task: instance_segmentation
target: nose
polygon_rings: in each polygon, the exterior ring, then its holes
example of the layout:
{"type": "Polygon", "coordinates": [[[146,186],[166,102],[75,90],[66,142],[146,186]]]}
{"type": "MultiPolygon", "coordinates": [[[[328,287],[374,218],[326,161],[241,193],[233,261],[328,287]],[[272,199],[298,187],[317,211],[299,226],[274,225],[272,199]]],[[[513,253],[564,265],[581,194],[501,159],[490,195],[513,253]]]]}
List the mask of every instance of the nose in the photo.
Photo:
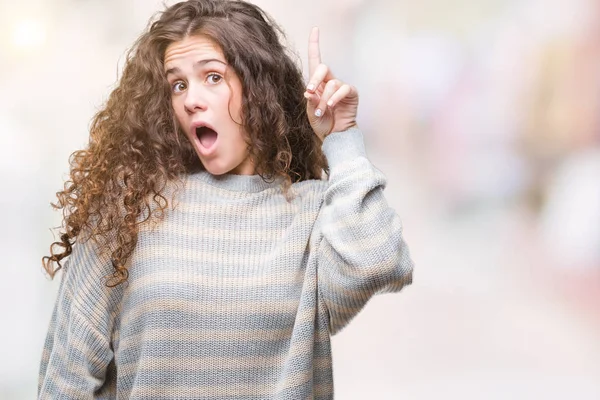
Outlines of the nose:
{"type": "Polygon", "coordinates": [[[188,114],[192,114],[198,111],[207,111],[207,105],[205,93],[202,93],[201,89],[196,86],[190,85],[186,93],[186,97],[184,103],[185,110],[188,114]]]}

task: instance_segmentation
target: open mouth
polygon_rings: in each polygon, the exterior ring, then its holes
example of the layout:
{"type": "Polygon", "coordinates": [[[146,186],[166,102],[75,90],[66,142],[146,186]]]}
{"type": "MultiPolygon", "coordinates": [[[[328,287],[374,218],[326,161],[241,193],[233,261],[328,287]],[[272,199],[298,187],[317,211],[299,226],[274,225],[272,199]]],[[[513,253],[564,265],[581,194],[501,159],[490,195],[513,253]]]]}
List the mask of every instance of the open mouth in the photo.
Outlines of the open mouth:
{"type": "Polygon", "coordinates": [[[209,149],[213,146],[217,139],[217,133],[212,129],[205,126],[201,126],[196,128],[196,135],[199,139],[200,143],[204,148],[209,149]]]}

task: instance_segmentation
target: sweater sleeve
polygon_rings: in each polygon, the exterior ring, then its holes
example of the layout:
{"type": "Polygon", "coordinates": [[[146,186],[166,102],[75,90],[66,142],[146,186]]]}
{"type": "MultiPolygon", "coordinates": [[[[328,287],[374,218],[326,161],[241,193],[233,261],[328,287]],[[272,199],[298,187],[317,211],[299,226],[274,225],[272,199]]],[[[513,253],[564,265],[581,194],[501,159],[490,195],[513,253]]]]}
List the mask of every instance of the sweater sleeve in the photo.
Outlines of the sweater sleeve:
{"type": "Polygon", "coordinates": [[[395,211],[389,207],[383,193],[386,182],[385,177],[367,159],[361,132],[356,127],[343,132],[332,133],[324,140],[323,149],[330,167],[329,184],[324,195],[324,203],[317,221],[317,226],[321,234],[318,251],[318,273],[319,291],[329,314],[329,331],[333,335],[340,331],[363,307],[372,296],[379,293],[396,292],[412,282],[413,263],[403,236],[401,221],[395,211]]]}
{"type": "Polygon", "coordinates": [[[39,372],[38,399],[92,399],[104,382],[108,366],[113,357],[109,331],[107,324],[109,311],[106,290],[102,281],[96,278],[98,272],[90,265],[98,260],[92,256],[89,242],[81,246],[75,245],[72,253],[62,270],[62,278],[45,342],[39,372]]]}

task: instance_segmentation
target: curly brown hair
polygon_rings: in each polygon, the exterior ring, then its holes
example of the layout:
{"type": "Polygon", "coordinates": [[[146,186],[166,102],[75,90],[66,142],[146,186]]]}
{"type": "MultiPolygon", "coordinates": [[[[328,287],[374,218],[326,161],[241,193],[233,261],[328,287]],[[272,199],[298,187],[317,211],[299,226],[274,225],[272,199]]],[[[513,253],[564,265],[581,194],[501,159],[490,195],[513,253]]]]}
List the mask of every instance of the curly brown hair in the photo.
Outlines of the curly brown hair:
{"type": "Polygon", "coordinates": [[[51,278],[62,268],[61,261],[71,254],[74,241],[93,239],[103,251],[109,252],[114,270],[107,278],[106,285],[112,287],[128,281],[127,263],[136,246],[140,224],[159,221],[170,204],[164,194],[167,181],[181,181],[182,175],[203,169],[202,164],[175,118],[171,103],[171,91],[164,72],[164,53],[169,44],[193,35],[204,35],[219,45],[228,64],[238,75],[242,83],[242,124],[249,138],[249,154],[264,180],[283,176],[285,191],[294,182],[320,178],[328,169],[320,142],[309,124],[303,94],[305,86],[300,68],[281,41],[286,37],[278,26],[261,8],[243,1],[211,0],[190,0],[167,7],[138,39],[127,53],[126,62],[118,85],[111,93],[105,105],[92,119],[88,148],[73,153],[70,158],[70,176],[53,207],[63,210],[63,230],[58,241],[50,245],[50,255],[42,258],[44,268],[51,278]]]}

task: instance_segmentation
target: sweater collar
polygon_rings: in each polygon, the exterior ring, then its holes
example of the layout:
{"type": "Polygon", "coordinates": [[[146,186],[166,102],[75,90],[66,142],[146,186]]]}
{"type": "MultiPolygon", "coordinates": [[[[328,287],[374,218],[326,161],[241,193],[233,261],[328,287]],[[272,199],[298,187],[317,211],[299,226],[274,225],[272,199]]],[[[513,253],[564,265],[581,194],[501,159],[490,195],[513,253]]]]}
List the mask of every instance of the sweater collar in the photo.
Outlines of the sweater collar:
{"type": "Polygon", "coordinates": [[[280,187],[284,179],[280,177],[265,180],[259,175],[238,175],[232,174],[214,175],[206,171],[200,171],[189,174],[188,177],[189,181],[194,182],[202,182],[218,188],[231,191],[246,192],[259,192],[271,188],[280,187]]]}

